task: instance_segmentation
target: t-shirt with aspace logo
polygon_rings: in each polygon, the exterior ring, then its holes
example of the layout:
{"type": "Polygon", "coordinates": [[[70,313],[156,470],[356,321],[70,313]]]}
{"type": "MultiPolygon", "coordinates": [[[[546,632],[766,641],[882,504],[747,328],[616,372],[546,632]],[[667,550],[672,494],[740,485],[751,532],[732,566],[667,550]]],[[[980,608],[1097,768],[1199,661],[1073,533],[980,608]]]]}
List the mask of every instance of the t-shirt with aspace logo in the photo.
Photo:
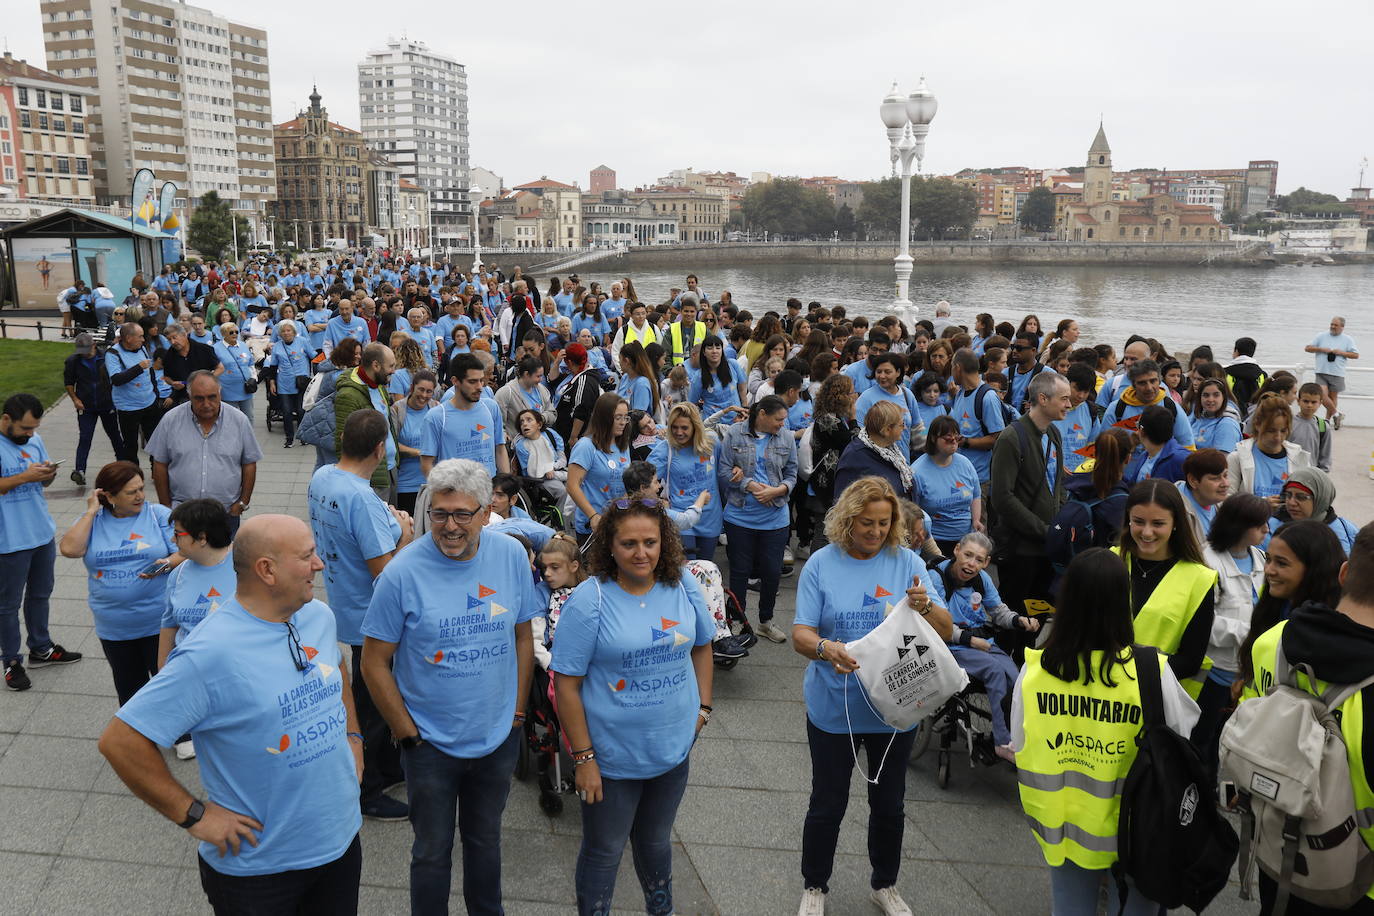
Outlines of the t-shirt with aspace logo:
{"type": "Polygon", "coordinates": [[[201,777],[208,799],[232,811],[251,816],[264,825],[257,847],[242,843],[239,854],[221,857],[214,846],[202,842],[199,855],[217,871],[232,875],[257,875],[309,868],[334,861],[344,853],[361,827],[356,769],[349,738],[334,614],[324,602],[310,601],[291,617],[306,670],[298,671],[286,624],[258,619],[232,598],[210,615],[170,655],[166,666],[117,713],[128,725],[159,745],[169,746],[188,731],[195,742],[201,777]]]}
{"type": "Polygon", "coordinates": [[[140,578],[139,574],[154,561],[171,555],[176,550],[169,518],[170,508],[146,500],[137,516],[118,518],[109,510],[102,508],[95,517],[83,561],[88,571],[88,598],[99,638],[118,641],[135,639],[158,634],[165,605],[167,577],[140,578]]]}
{"type": "MultiPolygon", "coordinates": [[[[36,482],[23,483],[4,494],[0,494],[0,553],[8,553],[40,547],[50,542],[55,534],[55,524],[46,504],[43,484],[36,482]]],[[[24,473],[31,465],[48,462],[49,456],[41,437],[35,433],[23,446],[0,434],[0,476],[9,477],[24,473]]]]}
{"type": "Polygon", "coordinates": [[[710,643],[716,632],[715,621],[694,577],[684,568],[679,585],[657,583],[645,596],[630,595],[612,580],[589,580],[578,586],[564,606],[553,643],[552,669],[558,673],[584,677],[580,694],[601,774],[616,779],[646,779],[665,773],[685,760],[693,742],[700,697],[690,654],[693,647],[710,643]]]}
{"type": "Polygon", "coordinates": [[[392,661],[397,686],[422,738],[449,756],[464,758],[485,757],[510,736],[519,681],[514,628],[543,613],[546,604],[537,593],[524,547],[508,535],[484,531],[474,557],[463,562],[444,556],[428,533],[397,552],[378,578],[362,626],[362,635],[398,645],[392,661]]]}
{"type": "Polygon", "coordinates": [[[189,559],[170,574],[161,624],[163,629],[176,628],[175,643],[179,645],[207,615],[215,612],[234,596],[237,580],[232,564],[233,554],[231,549],[219,563],[207,567],[189,559]]]}

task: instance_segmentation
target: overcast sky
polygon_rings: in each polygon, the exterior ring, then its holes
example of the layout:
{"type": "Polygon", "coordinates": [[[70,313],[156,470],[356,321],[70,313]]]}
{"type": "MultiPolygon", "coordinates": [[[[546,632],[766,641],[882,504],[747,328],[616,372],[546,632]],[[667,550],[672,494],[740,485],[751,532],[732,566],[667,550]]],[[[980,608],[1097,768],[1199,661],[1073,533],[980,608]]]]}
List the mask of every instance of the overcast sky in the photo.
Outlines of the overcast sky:
{"type": "MultiPolygon", "coordinates": [[[[467,65],[470,101],[471,163],[492,169],[511,186],[543,175],[587,187],[589,170],[602,162],[617,170],[622,188],[645,184],[674,168],[870,179],[886,173],[889,152],[877,109],[895,77],[907,92],[923,73],[941,104],[928,141],[925,171],[943,174],[965,167],[1082,165],[1102,114],[1116,167],[1241,168],[1251,159],[1278,159],[1280,192],[1302,185],[1346,197],[1364,156],[1374,153],[1374,125],[1364,98],[1368,41],[1374,30],[1374,5],[1365,0],[1335,0],[1321,4],[1220,1],[1135,4],[1074,0],[1050,5],[977,0],[961,3],[771,3],[710,0],[672,5],[604,0],[595,4],[525,0],[517,4],[436,4],[431,0],[337,1],[324,5],[276,0],[209,0],[200,4],[268,30],[275,122],[295,116],[316,80],[333,120],[358,127],[356,66],[371,45],[404,33],[467,65]]],[[[11,51],[41,65],[44,59],[37,0],[5,0],[4,33],[11,51]]]]}

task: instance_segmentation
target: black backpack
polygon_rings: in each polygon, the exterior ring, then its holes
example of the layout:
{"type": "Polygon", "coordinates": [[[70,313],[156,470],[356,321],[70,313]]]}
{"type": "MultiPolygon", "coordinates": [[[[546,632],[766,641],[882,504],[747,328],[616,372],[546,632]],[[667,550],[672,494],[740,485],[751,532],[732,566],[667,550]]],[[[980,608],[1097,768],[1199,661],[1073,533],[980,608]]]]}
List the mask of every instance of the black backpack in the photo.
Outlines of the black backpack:
{"type": "Polygon", "coordinates": [[[1127,895],[1127,876],[1143,897],[1171,909],[1186,906],[1199,914],[1227,884],[1240,844],[1234,829],[1218,812],[1202,758],[1187,737],[1176,734],[1165,722],[1160,677],[1160,655],[1154,647],[1133,646],[1144,724],[1136,740],[1138,753],[1126,777],[1121,796],[1118,830],[1118,861],[1112,868],[1123,909],[1127,895]]]}

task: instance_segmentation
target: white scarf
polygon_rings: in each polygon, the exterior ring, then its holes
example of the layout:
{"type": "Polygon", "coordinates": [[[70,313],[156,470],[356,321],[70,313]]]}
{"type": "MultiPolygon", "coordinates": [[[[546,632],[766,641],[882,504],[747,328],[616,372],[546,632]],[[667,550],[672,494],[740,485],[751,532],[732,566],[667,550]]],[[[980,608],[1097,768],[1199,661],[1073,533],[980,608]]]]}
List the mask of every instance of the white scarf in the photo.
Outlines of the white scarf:
{"type": "Polygon", "coordinates": [[[861,428],[858,433],[858,437],[862,442],[895,467],[901,476],[903,492],[908,492],[912,489],[913,477],[910,465],[904,460],[895,445],[883,447],[873,441],[866,430],[861,428]]]}

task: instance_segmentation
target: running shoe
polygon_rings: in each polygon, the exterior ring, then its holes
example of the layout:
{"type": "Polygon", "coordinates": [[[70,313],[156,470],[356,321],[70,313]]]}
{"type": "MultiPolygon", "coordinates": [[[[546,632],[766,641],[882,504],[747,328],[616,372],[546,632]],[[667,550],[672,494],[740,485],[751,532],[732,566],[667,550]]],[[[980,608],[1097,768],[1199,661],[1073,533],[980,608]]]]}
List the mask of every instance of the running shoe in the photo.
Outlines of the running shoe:
{"type": "Polygon", "coordinates": [[[53,664],[64,664],[78,661],[83,657],[81,653],[65,650],[62,646],[55,644],[43,652],[29,651],[29,668],[38,668],[53,664]]]}
{"type": "Polygon", "coordinates": [[[713,656],[724,658],[742,658],[748,655],[747,641],[743,634],[721,637],[712,643],[713,656]]]}
{"type": "Polygon", "coordinates": [[[805,888],[798,911],[798,916],[824,916],[826,893],[819,888],[805,888]]]}
{"type": "Polygon", "coordinates": [[[912,911],[894,887],[889,887],[873,890],[869,899],[887,916],[913,916],[912,911]]]}
{"type": "Polygon", "coordinates": [[[1336,412],[1331,418],[1332,427],[1337,430],[1341,429],[1342,423],[1345,417],[1344,412],[1336,412]]]}
{"type": "Polygon", "coordinates": [[[757,634],[775,643],[783,643],[787,641],[787,635],[770,621],[761,622],[759,626],[754,629],[757,634]]]}
{"type": "Polygon", "coordinates": [[[384,794],[382,794],[362,805],[362,815],[366,818],[379,821],[403,821],[409,818],[409,809],[407,804],[384,794]]]}
{"type": "Polygon", "coordinates": [[[86,486],[86,478],[84,472],[80,470],[74,470],[71,472],[70,479],[79,486],[86,486]]]}
{"type": "Polygon", "coordinates": [[[196,756],[193,741],[188,739],[175,744],[174,748],[177,759],[184,761],[194,759],[196,756]]]}
{"type": "Polygon", "coordinates": [[[31,681],[27,675],[23,666],[19,661],[13,661],[5,666],[5,683],[9,689],[20,691],[27,690],[32,686],[31,681]]]}
{"type": "Polygon", "coordinates": [[[790,565],[794,563],[794,555],[792,549],[789,547],[785,547],[783,553],[783,559],[782,561],[784,565],[790,565]]]}

